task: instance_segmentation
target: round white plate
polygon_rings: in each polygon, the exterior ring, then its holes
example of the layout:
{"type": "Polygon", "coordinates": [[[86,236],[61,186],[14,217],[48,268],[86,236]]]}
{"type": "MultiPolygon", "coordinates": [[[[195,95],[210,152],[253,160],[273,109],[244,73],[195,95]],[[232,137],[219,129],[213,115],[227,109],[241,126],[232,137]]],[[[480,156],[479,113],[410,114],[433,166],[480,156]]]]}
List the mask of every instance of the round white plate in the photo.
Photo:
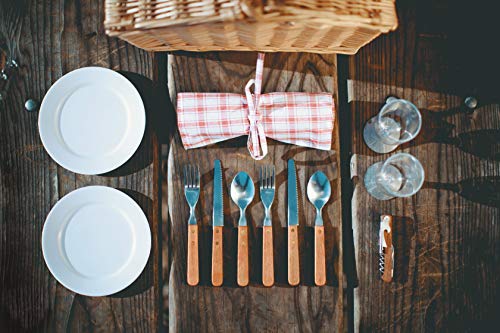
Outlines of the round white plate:
{"type": "Polygon", "coordinates": [[[122,192],[112,188],[101,186],[89,186],[74,191],[65,196],[57,202],[48,215],[42,231],[42,249],[44,258],[51,273],[65,287],[79,294],[90,296],[101,296],[113,294],[125,288],[135,281],[146,265],[151,250],[151,235],[148,221],[141,208],[128,196],[122,192]]]}
{"type": "Polygon", "coordinates": [[[145,111],[143,102],[137,90],[125,77],[114,71],[98,67],[87,67],[75,70],[65,75],[55,82],[46,94],[41,105],[39,115],[39,131],[42,142],[49,155],[61,166],[71,171],[82,174],[99,174],[108,172],[117,168],[127,161],[137,149],[143,137],[145,128],[145,111]]]}

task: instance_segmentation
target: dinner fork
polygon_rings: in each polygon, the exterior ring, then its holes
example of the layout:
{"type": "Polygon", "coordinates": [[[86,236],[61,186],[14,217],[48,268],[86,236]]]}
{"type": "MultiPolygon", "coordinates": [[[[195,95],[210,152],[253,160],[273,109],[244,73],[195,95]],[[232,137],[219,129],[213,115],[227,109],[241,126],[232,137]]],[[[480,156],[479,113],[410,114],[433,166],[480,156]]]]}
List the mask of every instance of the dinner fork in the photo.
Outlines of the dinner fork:
{"type": "Polygon", "coordinates": [[[274,285],[274,271],[273,248],[273,237],[271,213],[270,209],[275,195],[275,170],[274,166],[265,166],[260,168],[260,197],[265,210],[265,216],[263,224],[263,244],[262,277],[263,285],[268,287],[274,285]]]}
{"type": "Polygon", "coordinates": [[[187,283],[192,286],[199,284],[199,270],[198,247],[198,228],[195,213],[195,208],[199,198],[200,190],[200,174],[198,165],[186,165],[184,168],[184,193],[190,209],[190,216],[188,222],[188,227],[187,272],[187,283]]]}

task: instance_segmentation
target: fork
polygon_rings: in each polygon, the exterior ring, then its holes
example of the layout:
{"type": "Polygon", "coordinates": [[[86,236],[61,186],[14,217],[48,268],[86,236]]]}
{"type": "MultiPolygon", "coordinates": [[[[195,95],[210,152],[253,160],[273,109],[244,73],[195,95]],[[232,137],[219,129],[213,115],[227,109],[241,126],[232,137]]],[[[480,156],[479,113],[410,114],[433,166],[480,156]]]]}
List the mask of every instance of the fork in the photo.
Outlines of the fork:
{"type": "Polygon", "coordinates": [[[263,224],[263,241],[262,280],[264,286],[269,287],[274,284],[274,270],[273,247],[273,237],[271,213],[270,209],[275,195],[275,170],[274,166],[265,166],[260,168],[260,197],[265,210],[265,216],[263,224]]]}
{"type": "Polygon", "coordinates": [[[198,228],[195,213],[195,208],[199,198],[200,190],[200,174],[198,165],[186,165],[184,168],[184,193],[190,209],[190,216],[188,222],[188,227],[187,272],[187,283],[192,286],[199,284],[199,269],[198,246],[198,228]]]}

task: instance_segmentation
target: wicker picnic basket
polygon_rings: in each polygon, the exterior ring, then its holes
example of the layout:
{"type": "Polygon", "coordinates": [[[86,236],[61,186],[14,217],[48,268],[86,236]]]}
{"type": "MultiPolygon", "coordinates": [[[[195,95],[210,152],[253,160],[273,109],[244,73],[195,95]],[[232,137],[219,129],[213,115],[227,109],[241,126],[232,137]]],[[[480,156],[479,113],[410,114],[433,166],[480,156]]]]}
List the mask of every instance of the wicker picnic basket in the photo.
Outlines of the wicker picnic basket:
{"type": "Polygon", "coordinates": [[[141,48],[152,51],[186,50],[193,51],[227,50],[290,51],[301,51],[319,53],[333,53],[354,54],[363,46],[381,34],[397,28],[397,19],[394,0],[253,0],[105,0],[105,25],[107,33],[112,36],[117,36],[141,48]]]}

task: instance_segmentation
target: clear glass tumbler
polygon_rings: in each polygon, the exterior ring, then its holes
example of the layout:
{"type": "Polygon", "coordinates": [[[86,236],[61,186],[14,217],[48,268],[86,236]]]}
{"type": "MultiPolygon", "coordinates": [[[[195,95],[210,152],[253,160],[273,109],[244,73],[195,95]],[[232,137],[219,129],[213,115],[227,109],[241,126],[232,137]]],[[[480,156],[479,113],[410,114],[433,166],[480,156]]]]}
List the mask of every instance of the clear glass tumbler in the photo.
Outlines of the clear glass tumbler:
{"type": "Polygon", "coordinates": [[[365,186],[370,195],[380,200],[388,200],[397,197],[408,197],[414,195],[421,187],[424,181],[424,171],[420,162],[412,155],[405,153],[398,153],[388,158],[385,162],[379,162],[374,164],[369,167],[365,175],[364,180],[365,186]]]}
{"type": "Polygon", "coordinates": [[[393,151],[401,144],[409,141],[416,137],[421,129],[422,121],[421,114],[415,105],[406,100],[393,97],[389,97],[377,116],[370,119],[365,126],[363,134],[365,141],[369,148],[378,153],[385,153],[393,151]]]}

